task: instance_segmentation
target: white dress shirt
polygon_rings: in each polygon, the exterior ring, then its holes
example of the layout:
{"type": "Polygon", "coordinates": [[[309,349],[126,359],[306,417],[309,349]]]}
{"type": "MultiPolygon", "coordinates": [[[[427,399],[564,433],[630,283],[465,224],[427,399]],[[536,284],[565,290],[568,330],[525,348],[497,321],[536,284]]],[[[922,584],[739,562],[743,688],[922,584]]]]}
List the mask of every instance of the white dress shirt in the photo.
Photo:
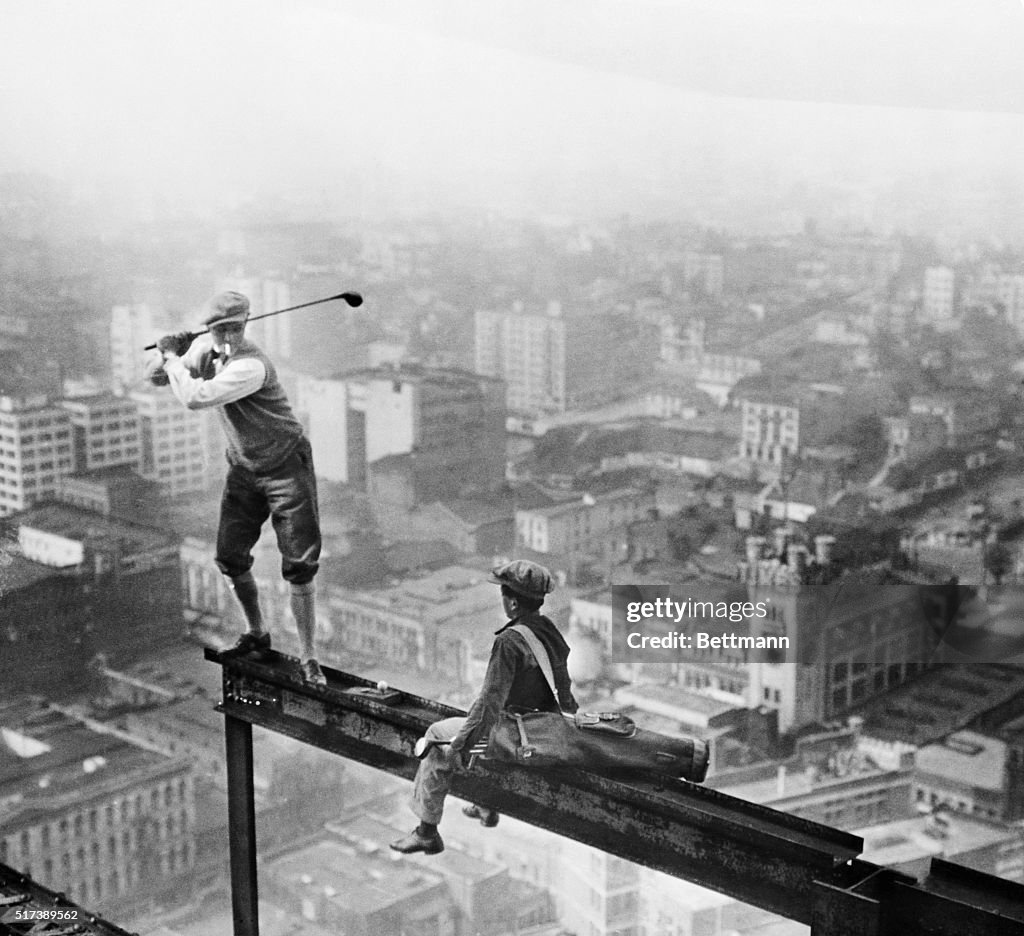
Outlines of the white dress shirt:
{"type": "Polygon", "coordinates": [[[172,390],[178,400],[192,411],[230,403],[248,396],[261,388],[266,380],[267,373],[263,362],[254,357],[244,357],[239,359],[219,357],[215,360],[216,376],[206,380],[192,377],[188,369],[198,367],[202,355],[213,348],[212,336],[205,334],[199,336],[192,344],[184,356],[170,359],[163,365],[172,390]]]}

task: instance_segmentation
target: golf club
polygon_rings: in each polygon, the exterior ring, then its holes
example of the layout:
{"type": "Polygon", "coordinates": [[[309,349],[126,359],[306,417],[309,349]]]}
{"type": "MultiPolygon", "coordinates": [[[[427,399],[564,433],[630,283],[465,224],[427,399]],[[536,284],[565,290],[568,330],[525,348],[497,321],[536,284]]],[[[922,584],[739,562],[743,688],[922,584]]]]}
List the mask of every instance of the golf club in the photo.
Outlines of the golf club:
{"type": "Polygon", "coordinates": [[[451,741],[443,741],[421,737],[416,742],[414,746],[414,755],[418,758],[422,759],[433,747],[446,746],[451,744],[451,741]]]}
{"type": "MultiPolygon", "coordinates": [[[[357,308],[363,304],[362,294],[355,292],[344,292],[335,295],[277,310],[248,318],[247,323],[256,321],[273,316],[337,300],[342,300],[350,307],[357,308]]],[[[188,333],[193,340],[200,335],[208,332],[210,328],[205,328],[201,331],[188,333]]],[[[158,346],[154,343],[146,346],[144,350],[152,350],[158,346]]]]}

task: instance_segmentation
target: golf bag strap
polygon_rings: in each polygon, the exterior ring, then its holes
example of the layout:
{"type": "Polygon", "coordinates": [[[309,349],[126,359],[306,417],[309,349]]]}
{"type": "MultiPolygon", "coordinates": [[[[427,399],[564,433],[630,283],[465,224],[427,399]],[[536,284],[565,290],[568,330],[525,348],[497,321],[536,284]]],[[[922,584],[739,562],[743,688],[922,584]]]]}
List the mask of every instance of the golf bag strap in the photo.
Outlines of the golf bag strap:
{"type": "Polygon", "coordinates": [[[511,629],[521,636],[525,640],[549,686],[557,705],[561,708],[560,702],[549,655],[546,649],[540,641],[526,625],[514,625],[511,629]]]}
{"type": "Polygon", "coordinates": [[[521,747],[524,751],[529,749],[529,739],[527,735],[523,719],[521,714],[516,714],[515,718],[519,735],[521,747]]]}

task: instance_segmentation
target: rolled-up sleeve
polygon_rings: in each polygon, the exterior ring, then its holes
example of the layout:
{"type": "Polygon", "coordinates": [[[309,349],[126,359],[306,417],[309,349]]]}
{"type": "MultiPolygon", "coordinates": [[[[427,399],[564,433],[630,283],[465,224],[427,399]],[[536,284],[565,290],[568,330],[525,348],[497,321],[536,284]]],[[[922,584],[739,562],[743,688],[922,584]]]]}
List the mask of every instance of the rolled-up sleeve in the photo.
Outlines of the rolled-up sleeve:
{"type": "Polygon", "coordinates": [[[518,637],[512,632],[502,632],[495,640],[481,690],[470,710],[463,727],[451,745],[453,751],[461,751],[488,736],[507,700],[516,672],[523,663],[523,649],[526,644],[520,645],[518,637]]]}
{"type": "Polygon", "coordinates": [[[210,379],[195,378],[190,372],[185,358],[172,358],[163,366],[172,390],[177,399],[191,411],[230,403],[248,396],[261,388],[266,380],[266,369],[262,361],[255,358],[244,358],[237,360],[229,360],[222,370],[210,379]]]}

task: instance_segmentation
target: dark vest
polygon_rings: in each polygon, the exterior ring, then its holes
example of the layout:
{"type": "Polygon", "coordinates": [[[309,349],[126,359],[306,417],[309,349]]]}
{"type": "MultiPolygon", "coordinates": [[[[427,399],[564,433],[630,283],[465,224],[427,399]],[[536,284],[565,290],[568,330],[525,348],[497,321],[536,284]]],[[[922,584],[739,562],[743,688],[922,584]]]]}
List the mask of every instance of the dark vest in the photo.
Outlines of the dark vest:
{"type": "MultiPolygon", "coordinates": [[[[261,349],[246,341],[232,353],[231,360],[255,358],[262,362],[266,371],[266,378],[261,388],[242,399],[217,407],[217,412],[226,436],[228,462],[256,473],[266,473],[280,466],[293,452],[303,437],[302,425],[295,416],[277,377],[276,369],[261,349]]],[[[216,370],[211,352],[203,356],[200,365],[200,375],[210,378],[216,370]]]]}

